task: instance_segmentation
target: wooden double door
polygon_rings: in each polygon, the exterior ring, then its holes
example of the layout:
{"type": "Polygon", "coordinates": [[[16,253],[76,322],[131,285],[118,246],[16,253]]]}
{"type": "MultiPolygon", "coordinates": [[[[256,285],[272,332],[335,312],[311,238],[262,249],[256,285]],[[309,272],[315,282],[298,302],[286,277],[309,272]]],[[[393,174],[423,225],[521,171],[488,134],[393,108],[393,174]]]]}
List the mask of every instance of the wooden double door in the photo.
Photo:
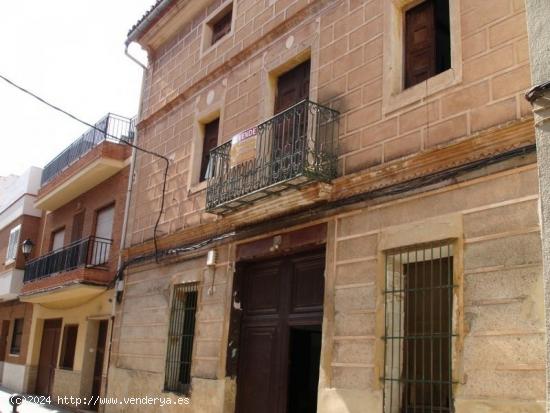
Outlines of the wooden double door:
{"type": "Polygon", "coordinates": [[[321,343],[321,331],[323,311],[324,283],[324,250],[242,265],[237,273],[236,291],[240,301],[239,321],[240,327],[237,369],[237,401],[236,412],[241,413],[316,413],[321,343]]]}

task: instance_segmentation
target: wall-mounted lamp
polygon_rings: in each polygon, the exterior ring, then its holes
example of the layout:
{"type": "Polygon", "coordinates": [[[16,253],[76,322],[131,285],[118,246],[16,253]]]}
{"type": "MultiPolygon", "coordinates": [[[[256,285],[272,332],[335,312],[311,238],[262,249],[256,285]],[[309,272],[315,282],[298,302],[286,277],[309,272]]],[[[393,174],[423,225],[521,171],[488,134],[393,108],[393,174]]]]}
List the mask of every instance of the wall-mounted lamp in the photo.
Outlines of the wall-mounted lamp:
{"type": "Polygon", "coordinates": [[[122,301],[122,299],[124,291],[124,279],[118,278],[120,279],[117,279],[115,288],[116,294],[116,300],[119,305],[122,301]]]}
{"type": "Polygon", "coordinates": [[[217,251],[214,249],[212,249],[208,251],[207,256],[206,264],[208,267],[212,267],[216,265],[217,257],[217,251]]]}
{"type": "Polygon", "coordinates": [[[28,260],[32,252],[34,245],[34,244],[31,239],[27,239],[23,241],[21,245],[21,250],[26,261],[27,260],[28,260]]]}

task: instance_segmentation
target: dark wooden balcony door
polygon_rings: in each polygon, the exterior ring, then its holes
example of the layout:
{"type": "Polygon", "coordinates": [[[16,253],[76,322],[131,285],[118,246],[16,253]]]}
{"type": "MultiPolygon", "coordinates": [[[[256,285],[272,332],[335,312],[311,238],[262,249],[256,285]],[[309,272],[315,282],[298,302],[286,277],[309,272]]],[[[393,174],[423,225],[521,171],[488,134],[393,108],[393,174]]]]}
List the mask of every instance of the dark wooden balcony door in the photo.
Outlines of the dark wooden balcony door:
{"type": "Polygon", "coordinates": [[[261,412],[266,413],[316,413],[324,290],[324,252],[314,252],[244,265],[239,271],[236,282],[236,291],[241,300],[240,330],[237,375],[237,413],[261,412]]]}
{"type": "Polygon", "coordinates": [[[57,362],[62,321],[61,319],[49,319],[44,321],[39,360],[36,385],[36,393],[40,395],[51,395],[51,392],[54,379],[54,375],[57,362]]]}
{"type": "MultiPolygon", "coordinates": [[[[106,345],[107,334],[108,328],[108,320],[101,320],[99,323],[98,333],[98,337],[96,349],[96,353],[94,365],[94,371],[92,388],[92,392],[91,397],[95,400],[100,396],[102,379],[106,345]]],[[[92,405],[93,410],[97,410],[100,405],[92,405]]]]}
{"type": "MultiPolygon", "coordinates": [[[[272,155],[274,162],[274,173],[277,175],[285,172],[294,166],[300,166],[302,159],[302,153],[306,143],[307,133],[307,107],[304,105],[296,108],[292,111],[286,113],[274,119],[272,132],[273,140],[272,155]]],[[[275,115],[283,112],[305,99],[309,98],[310,72],[310,61],[307,60],[279,77],[277,83],[277,90],[275,104],[275,115]]],[[[275,179],[276,182],[281,179],[275,179]]]]}

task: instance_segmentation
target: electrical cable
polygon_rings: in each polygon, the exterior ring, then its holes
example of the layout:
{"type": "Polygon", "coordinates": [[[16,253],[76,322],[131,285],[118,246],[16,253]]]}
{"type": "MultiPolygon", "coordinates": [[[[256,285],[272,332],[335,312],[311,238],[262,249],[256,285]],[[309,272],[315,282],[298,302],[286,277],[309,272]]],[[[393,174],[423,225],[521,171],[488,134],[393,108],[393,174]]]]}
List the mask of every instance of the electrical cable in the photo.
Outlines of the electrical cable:
{"type": "MultiPolygon", "coordinates": [[[[166,157],[158,153],[142,148],[127,141],[114,136],[83,120],[61,108],[49,102],[32,92],[17,84],[1,74],[0,73],[0,78],[12,86],[25,93],[51,108],[73,119],[74,120],[100,132],[106,136],[139,151],[159,158],[165,161],[166,164],[164,170],[160,210],[153,231],[153,239],[155,250],[155,256],[158,256],[158,248],[157,233],[161,218],[164,211],[166,187],[170,160],[166,157]]],[[[156,262],[158,263],[158,258],[156,258],[156,262]]]]}

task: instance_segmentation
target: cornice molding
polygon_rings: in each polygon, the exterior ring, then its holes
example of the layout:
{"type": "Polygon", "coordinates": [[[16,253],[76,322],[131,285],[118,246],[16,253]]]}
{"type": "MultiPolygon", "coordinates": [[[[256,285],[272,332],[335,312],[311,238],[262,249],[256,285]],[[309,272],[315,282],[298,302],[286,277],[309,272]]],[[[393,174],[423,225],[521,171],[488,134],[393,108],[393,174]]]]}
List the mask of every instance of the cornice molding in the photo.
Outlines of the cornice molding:
{"type": "MultiPolygon", "coordinates": [[[[207,223],[184,229],[160,238],[158,242],[159,249],[170,248],[206,239],[212,236],[267,221],[296,212],[309,209],[316,205],[333,201],[343,200],[354,196],[401,183],[487,158],[535,143],[533,119],[529,118],[508,123],[459,140],[445,146],[435,148],[350,175],[346,175],[333,180],[331,184],[321,183],[314,183],[299,190],[289,192],[280,196],[264,200],[257,204],[207,223]]],[[[155,251],[151,240],[122,251],[125,259],[155,251]]]]}

